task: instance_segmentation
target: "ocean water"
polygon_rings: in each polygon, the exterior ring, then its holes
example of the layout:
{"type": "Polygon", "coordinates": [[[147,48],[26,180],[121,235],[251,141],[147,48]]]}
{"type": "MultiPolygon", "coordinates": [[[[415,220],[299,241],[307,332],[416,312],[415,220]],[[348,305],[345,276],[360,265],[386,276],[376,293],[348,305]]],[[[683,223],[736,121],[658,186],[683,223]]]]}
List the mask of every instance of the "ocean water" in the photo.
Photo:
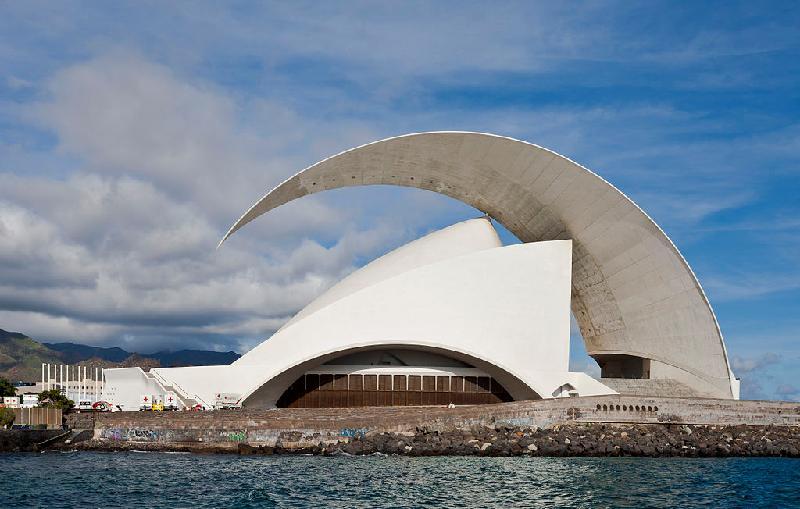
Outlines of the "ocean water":
{"type": "Polygon", "coordinates": [[[50,452],[39,454],[0,454],[0,507],[97,508],[113,507],[222,508],[301,507],[320,509],[331,507],[561,507],[683,508],[702,507],[800,507],[800,459],[571,458],[472,458],[450,457],[412,458],[385,456],[349,457],[199,455],[159,453],[64,453],[50,452]]]}

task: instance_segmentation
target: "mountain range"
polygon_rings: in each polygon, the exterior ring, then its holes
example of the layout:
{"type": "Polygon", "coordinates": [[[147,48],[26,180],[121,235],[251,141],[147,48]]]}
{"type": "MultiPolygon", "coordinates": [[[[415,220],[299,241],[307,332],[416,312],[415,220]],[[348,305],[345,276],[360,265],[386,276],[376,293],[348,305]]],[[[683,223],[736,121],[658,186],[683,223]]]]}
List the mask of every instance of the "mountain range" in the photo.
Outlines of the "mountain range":
{"type": "Polygon", "coordinates": [[[130,352],[118,347],[98,347],[68,342],[52,343],[39,342],[19,332],[10,332],[0,329],[0,376],[13,381],[35,382],[41,379],[41,363],[86,365],[92,367],[124,367],[139,366],[146,369],[155,367],[191,366],[229,364],[239,358],[240,354],[232,351],[224,352],[197,350],[162,351],[149,354],[130,352]]]}

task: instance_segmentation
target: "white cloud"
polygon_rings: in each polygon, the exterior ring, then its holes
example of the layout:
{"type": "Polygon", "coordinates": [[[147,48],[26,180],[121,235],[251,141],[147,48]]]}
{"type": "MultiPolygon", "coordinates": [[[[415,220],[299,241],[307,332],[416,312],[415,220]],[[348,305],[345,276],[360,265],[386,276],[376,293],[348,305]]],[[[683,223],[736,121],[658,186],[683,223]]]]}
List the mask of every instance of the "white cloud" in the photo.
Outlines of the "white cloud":
{"type": "Polygon", "coordinates": [[[766,352],[757,356],[749,357],[734,356],[731,361],[732,368],[737,375],[743,375],[762,370],[765,368],[780,362],[780,357],[776,354],[772,352],[766,352]]]}
{"type": "MultiPolygon", "coordinates": [[[[49,99],[38,106],[36,118],[45,127],[56,131],[61,151],[82,158],[88,171],[112,175],[126,175],[144,179],[166,191],[175,199],[203,200],[205,206],[213,209],[241,196],[260,166],[257,156],[257,139],[249,132],[237,132],[237,105],[223,94],[178,78],[168,69],[126,52],[114,52],[61,71],[49,83],[49,99]]],[[[267,162],[266,168],[274,177],[276,169],[267,162]]]]}
{"type": "MultiPolygon", "coordinates": [[[[115,325],[96,323],[88,323],[66,317],[26,311],[16,311],[0,310],[0,323],[4,324],[5,329],[12,328],[12,332],[21,332],[38,340],[49,342],[74,341],[85,344],[104,344],[110,336],[119,341],[124,328],[115,325]]],[[[112,346],[123,346],[115,342],[112,346]]]]}
{"type": "Polygon", "coordinates": [[[761,273],[736,271],[725,275],[715,274],[704,278],[705,285],[714,298],[727,301],[752,299],[766,296],[772,294],[800,289],[800,276],[794,273],[761,273]]]}
{"type": "MultiPolygon", "coordinates": [[[[330,205],[331,200],[313,198],[281,209],[216,251],[215,245],[229,224],[271,185],[298,169],[308,156],[295,146],[313,127],[288,109],[259,99],[253,112],[241,113],[242,105],[211,87],[179,77],[166,68],[128,53],[115,52],[65,69],[48,82],[49,96],[35,108],[35,122],[56,132],[59,151],[82,162],[80,167],[63,178],[0,172],[0,306],[24,333],[54,339],[59,333],[82,341],[117,342],[121,336],[142,345],[215,346],[214,341],[246,347],[266,336],[304,304],[354,268],[355,261],[373,256],[409,237],[409,232],[426,221],[426,200],[411,198],[418,203],[408,218],[393,214],[365,216],[357,208],[370,205],[372,198],[348,199],[342,208],[330,205]]],[[[315,139],[323,151],[343,142],[358,130],[330,128],[315,139]]]]}
{"type": "MultiPolygon", "coordinates": [[[[0,200],[5,200],[16,229],[3,238],[3,253],[8,259],[29,260],[28,269],[14,272],[21,287],[8,278],[0,289],[0,298],[9,309],[120,327],[152,337],[155,324],[165,324],[165,336],[178,335],[183,342],[192,334],[243,335],[245,343],[271,332],[254,327],[275,326],[356,265],[408,239],[431,222],[431,214],[469,214],[469,209],[428,193],[349,190],[292,203],[259,220],[216,252],[214,246],[229,224],[270,186],[318,158],[378,137],[378,130],[357,121],[322,127],[311,117],[269,100],[235,98],[200,80],[189,78],[131,52],[114,51],[62,70],[48,81],[48,96],[38,103],[31,118],[57,135],[59,152],[78,159],[80,167],[62,179],[0,173],[0,200]],[[50,247],[37,253],[35,246],[50,247]]],[[[557,143],[559,150],[586,146],[589,138],[612,149],[618,143],[608,137],[609,126],[622,126],[646,118],[672,122],[683,114],[667,108],[645,106],[629,110],[552,110],[493,113],[481,117],[492,125],[502,122],[521,137],[538,132],[557,143]]],[[[686,218],[694,222],[716,209],[706,206],[686,218]]],[[[732,207],[745,198],[733,197],[732,207]]]]}
{"type": "Polygon", "coordinates": [[[15,76],[7,76],[6,81],[8,87],[14,90],[29,88],[33,86],[31,82],[15,76]]]}

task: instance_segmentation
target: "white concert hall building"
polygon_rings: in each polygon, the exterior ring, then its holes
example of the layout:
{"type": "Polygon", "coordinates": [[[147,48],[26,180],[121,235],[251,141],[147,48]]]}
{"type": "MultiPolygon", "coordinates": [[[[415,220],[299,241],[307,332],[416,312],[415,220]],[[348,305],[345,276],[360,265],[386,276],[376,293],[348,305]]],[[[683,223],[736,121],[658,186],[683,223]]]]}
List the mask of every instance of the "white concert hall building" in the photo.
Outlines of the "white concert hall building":
{"type": "Polygon", "coordinates": [[[529,143],[489,134],[439,131],[395,137],[345,151],[301,171],[265,195],[234,224],[223,241],[251,220],[285,203],[319,191],[350,186],[395,185],[431,190],[462,201],[487,214],[428,234],[377,259],[348,276],[306,306],[274,334],[230,365],[151,369],[127,368],[103,370],[103,398],[126,410],[138,410],[141,394],[176,393],[182,406],[214,407],[219,394],[236,394],[246,408],[485,404],[517,400],[621,393],[664,396],[738,398],[738,380],[733,376],[717,319],[695,275],[673,243],[642,209],[601,177],[563,156],[529,143]],[[588,353],[600,364],[601,378],[569,371],[570,313],[578,324],[588,353]],[[503,246],[491,220],[503,225],[522,242],[503,246]]]}

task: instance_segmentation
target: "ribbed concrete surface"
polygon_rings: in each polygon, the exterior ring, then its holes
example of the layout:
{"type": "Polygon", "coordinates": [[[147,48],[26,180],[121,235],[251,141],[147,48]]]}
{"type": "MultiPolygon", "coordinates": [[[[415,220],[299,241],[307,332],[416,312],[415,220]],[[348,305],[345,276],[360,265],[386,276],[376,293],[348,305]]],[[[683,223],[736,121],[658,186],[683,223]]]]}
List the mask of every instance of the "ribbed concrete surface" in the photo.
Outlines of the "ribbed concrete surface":
{"type": "Polygon", "coordinates": [[[690,398],[702,396],[698,391],[684,384],[674,380],[668,379],[632,379],[610,378],[603,378],[599,380],[605,385],[622,395],[631,396],[648,396],[678,398],[690,398]]]}

